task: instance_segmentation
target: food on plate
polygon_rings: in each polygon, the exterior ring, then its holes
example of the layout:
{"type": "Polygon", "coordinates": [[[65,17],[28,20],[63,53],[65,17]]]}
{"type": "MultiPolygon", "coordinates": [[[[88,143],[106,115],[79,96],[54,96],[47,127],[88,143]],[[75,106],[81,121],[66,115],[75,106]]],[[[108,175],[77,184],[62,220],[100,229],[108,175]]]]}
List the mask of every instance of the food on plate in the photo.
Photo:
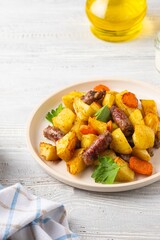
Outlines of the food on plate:
{"type": "Polygon", "coordinates": [[[55,141],[59,140],[61,138],[66,134],[59,129],[59,128],[53,126],[49,126],[47,127],[43,130],[43,133],[44,137],[45,137],[54,142],[55,141]]]}
{"type": "Polygon", "coordinates": [[[74,121],[76,117],[75,113],[73,113],[73,111],[68,108],[63,108],[61,112],[56,116],[52,118],[53,125],[58,128],[63,132],[66,134],[67,133],[68,133],[73,125],[74,121]]]}
{"type": "Polygon", "coordinates": [[[127,92],[123,94],[122,97],[122,102],[127,106],[131,108],[137,108],[138,106],[138,100],[135,95],[136,94],[129,92],[127,92]]]}
{"type": "Polygon", "coordinates": [[[129,119],[121,109],[114,105],[110,108],[110,109],[113,120],[119,127],[121,129],[125,136],[131,136],[134,131],[133,126],[129,119]]]}
{"type": "Polygon", "coordinates": [[[84,148],[78,148],[80,149],[76,149],[74,152],[74,153],[73,157],[70,160],[66,162],[67,169],[69,172],[70,173],[74,175],[75,175],[81,172],[87,167],[83,160],[82,155],[84,151],[84,148]]]}
{"type": "Polygon", "coordinates": [[[136,157],[132,156],[129,161],[129,165],[132,170],[137,173],[146,175],[150,176],[152,174],[153,168],[152,164],[151,163],[144,160],[139,159],[136,157]]]}
{"type": "Polygon", "coordinates": [[[154,131],[149,127],[143,124],[139,124],[135,125],[135,127],[134,132],[132,136],[135,147],[139,148],[140,149],[146,149],[150,148],[154,146],[155,136],[154,131]]]}
{"type": "Polygon", "coordinates": [[[137,107],[132,107],[128,106],[129,104],[127,106],[123,100],[123,96],[128,93],[128,90],[124,90],[124,91],[117,93],[115,97],[115,102],[117,106],[118,107],[122,110],[123,110],[126,115],[129,116],[136,108],[137,107]]]}
{"type": "Polygon", "coordinates": [[[152,99],[138,99],[135,93],[126,90],[119,92],[111,89],[107,86],[100,84],[85,92],[73,91],[63,96],[62,101],[57,108],[52,110],[45,115],[50,124],[42,131],[46,141],[40,142],[40,149],[39,153],[42,159],[49,161],[63,161],[66,166],[66,170],[73,175],[85,174],[85,170],[89,167],[93,172],[91,176],[97,183],[110,184],[121,182],[126,182],[135,181],[137,174],[149,176],[154,173],[154,167],[151,161],[155,149],[160,147],[160,119],[158,113],[156,102],[152,99]]]}
{"type": "Polygon", "coordinates": [[[107,129],[103,134],[99,135],[95,141],[85,150],[82,157],[84,161],[87,166],[89,165],[93,165],[94,161],[97,160],[98,156],[104,151],[108,148],[112,140],[112,136],[110,132],[107,129]]]}
{"type": "Polygon", "coordinates": [[[56,142],[56,144],[57,154],[59,158],[65,161],[69,161],[72,157],[76,148],[77,138],[76,133],[72,131],[69,132],[64,136],[56,142]]]}
{"type": "Polygon", "coordinates": [[[40,145],[40,155],[46,159],[44,160],[50,161],[50,160],[54,161],[58,160],[57,152],[56,150],[56,146],[54,146],[48,143],[41,142],[40,145]]]}
{"type": "Polygon", "coordinates": [[[116,181],[121,182],[128,182],[133,181],[135,176],[135,172],[130,168],[128,162],[127,162],[121,158],[119,157],[117,157],[114,161],[116,162],[114,163],[118,163],[116,164],[120,167],[115,179],[116,181]]]}
{"type": "Polygon", "coordinates": [[[124,134],[120,128],[115,129],[112,133],[112,140],[110,146],[110,148],[114,150],[116,153],[125,154],[130,154],[132,152],[132,148],[127,140],[127,139],[124,134]]]}

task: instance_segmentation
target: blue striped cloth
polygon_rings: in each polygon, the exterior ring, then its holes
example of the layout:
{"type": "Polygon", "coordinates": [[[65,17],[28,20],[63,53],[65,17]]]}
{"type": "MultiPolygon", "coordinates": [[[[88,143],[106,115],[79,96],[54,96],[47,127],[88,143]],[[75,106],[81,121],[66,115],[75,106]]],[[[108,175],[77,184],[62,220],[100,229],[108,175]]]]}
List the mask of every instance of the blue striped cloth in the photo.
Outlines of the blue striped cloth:
{"type": "Polygon", "coordinates": [[[50,239],[59,240],[77,240],[80,238],[69,229],[68,222],[66,217],[66,213],[65,209],[63,205],[59,203],[50,201],[36,196],[29,193],[22,185],[18,183],[10,187],[4,188],[0,184],[0,240],[4,240],[8,239],[15,240],[52,240],[50,239]]]}

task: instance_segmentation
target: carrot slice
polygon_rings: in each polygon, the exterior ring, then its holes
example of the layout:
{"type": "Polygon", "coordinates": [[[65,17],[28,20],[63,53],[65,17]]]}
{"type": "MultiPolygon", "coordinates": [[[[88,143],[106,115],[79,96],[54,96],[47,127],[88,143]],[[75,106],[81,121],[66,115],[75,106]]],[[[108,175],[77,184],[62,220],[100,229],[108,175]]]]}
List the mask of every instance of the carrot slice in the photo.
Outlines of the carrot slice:
{"type": "Polygon", "coordinates": [[[88,125],[81,125],[79,131],[83,134],[97,134],[97,132],[92,126],[88,125]]]}
{"type": "Polygon", "coordinates": [[[101,84],[100,84],[94,87],[95,92],[96,91],[101,91],[105,90],[106,91],[110,91],[109,87],[101,84]]]}
{"type": "Polygon", "coordinates": [[[137,108],[138,106],[138,100],[135,95],[134,93],[128,92],[126,93],[124,93],[122,97],[122,100],[124,104],[131,108],[137,108]]]}
{"type": "Polygon", "coordinates": [[[152,174],[153,170],[152,164],[151,163],[144,160],[138,159],[137,157],[131,156],[133,157],[130,157],[129,163],[129,167],[135,172],[141,174],[149,176],[152,174]]]}

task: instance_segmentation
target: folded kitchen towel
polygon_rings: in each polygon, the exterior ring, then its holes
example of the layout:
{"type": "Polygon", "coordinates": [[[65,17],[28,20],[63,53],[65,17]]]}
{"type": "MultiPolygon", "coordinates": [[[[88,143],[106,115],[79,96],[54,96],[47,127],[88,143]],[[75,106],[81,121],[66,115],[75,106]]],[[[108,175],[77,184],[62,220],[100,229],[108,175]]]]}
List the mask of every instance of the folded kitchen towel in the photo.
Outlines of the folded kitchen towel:
{"type": "Polygon", "coordinates": [[[50,239],[59,240],[78,240],[79,238],[76,234],[70,231],[67,220],[65,208],[62,204],[41,198],[31,194],[20,184],[18,183],[10,187],[4,188],[0,185],[0,240],[10,239],[15,240],[52,240],[50,239]]]}

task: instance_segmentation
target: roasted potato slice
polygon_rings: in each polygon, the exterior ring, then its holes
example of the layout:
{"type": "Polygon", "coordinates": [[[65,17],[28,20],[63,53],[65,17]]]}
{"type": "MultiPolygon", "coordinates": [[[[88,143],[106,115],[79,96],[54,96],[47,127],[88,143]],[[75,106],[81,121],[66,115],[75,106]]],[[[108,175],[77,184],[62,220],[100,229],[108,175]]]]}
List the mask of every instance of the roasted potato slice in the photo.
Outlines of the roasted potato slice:
{"type": "Polygon", "coordinates": [[[73,104],[75,97],[79,97],[80,98],[83,94],[84,96],[84,93],[76,91],[73,91],[68,94],[63,96],[62,99],[63,102],[65,106],[73,111],[74,109],[73,108],[73,104]]]}
{"type": "Polygon", "coordinates": [[[151,157],[150,156],[147,150],[143,149],[138,149],[140,148],[133,147],[132,151],[132,155],[137,157],[138,158],[142,160],[149,161],[151,157]]]}
{"type": "Polygon", "coordinates": [[[142,106],[142,110],[145,117],[148,113],[152,113],[156,115],[157,115],[157,106],[155,101],[154,100],[142,99],[140,101],[142,106]]]}
{"type": "Polygon", "coordinates": [[[57,152],[58,157],[65,161],[69,161],[72,157],[74,153],[75,149],[75,148],[77,141],[76,133],[74,132],[70,132],[68,133],[63,137],[56,142],[56,146],[57,152]]]}
{"type": "Polygon", "coordinates": [[[76,117],[76,115],[68,108],[64,108],[57,116],[52,118],[52,121],[54,126],[59,128],[62,132],[66,133],[69,132],[72,127],[74,123],[74,121],[76,117]]]}
{"type": "Polygon", "coordinates": [[[85,103],[79,98],[75,98],[73,103],[73,107],[76,114],[78,118],[79,118],[84,121],[87,121],[89,117],[94,115],[95,111],[95,109],[91,107],[92,106],[85,103]]]}
{"type": "Polygon", "coordinates": [[[152,113],[147,113],[145,117],[144,118],[145,124],[151,128],[154,132],[155,134],[157,132],[159,123],[158,116],[156,114],[152,113]]]}
{"type": "Polygon", "coordinates": [[[81,149],[76,149],[72,158],[71,160],[70,158],[70,160],[66,162],[67,169],[69,172],[70,173],[74,175],[78,174],[83,171],[86,167],[86,165],[83,160],[82,158],[82,154],[84,150],[83,148],[79,148],[81,149]]]}
{"type": "Polygon", "coordinates": [[[81,142],[81,147],[86,149],[87,148],[97,139],[97,135],[93,134],[84,134],[86,135],[82,135],[81,142]]]}
{"type": "Polygon", "coordinates": [[[106,93],[102,103],[103,106],[107,105],[109,109],[110,108],[112,107],[112,106],[115,102],[115,94],[110,93],[106,93]]]}
{"type": "Polygon", "coordinates": [[[43,142],[41,142],[40,145],[40,156],[46,160],[49,161],[54,161],[58,160],[59,157],[58,156],[56,150],[56,146],[54,146],[50,144],[43,142]]]}
{"type": "Polygon", "coordinates": [[[149,127],[145,125],[141,124],[137,125],[135,125],[135,129],[134,133],[132,137],[133,137],[133,141],[136,148],[143,149],[147,149],[151,147],[153,147],[154,143],[155,137],[154,131],[149,127]]]}
{"type": "Polygon", "coordinates": [[[134,171],[133,171],[129,168],[129,164],[119,157],[118,156],[115,160],[114,158],[114,162],[116,162],[119,167],[120,165],[120,168],[117,174],[115,181],[120,182],[129,182],[134,180],[135,175],[134,171]]]}
{"type": "Polygon", "coordinates": [[[101,105],[96,102],[93,102],[90,106],[93,110],[94,114],[95,113],[101,108],[101,105]]]}
{"type": "Polygon", "coordinates": [[[107,128],[107,123],[97,120],[95,117],[89,117],[88,122],[88,124],[92,126],[92,128],[96,130],[98,134],[101,134],[105,132],[107,128]]]}
{"type": "Polygon", "coordinates": [[[140,110],[141,109],[137,109],[135,110],[130,114],[129,119],[133,125],[134,126],[138,124],[145,124],[144,121],[142,114],[140,110]]]}
{"type": "Polygon", "coordinates": [[[132,149],[127,140],[125,136],[121,130],[122,129],[119,128],[115,129],[112,133],[112,141],[110,145],[111,149],[112,149],[116,152],[123,154],[130,154],[132,151],[132,149]]]}

